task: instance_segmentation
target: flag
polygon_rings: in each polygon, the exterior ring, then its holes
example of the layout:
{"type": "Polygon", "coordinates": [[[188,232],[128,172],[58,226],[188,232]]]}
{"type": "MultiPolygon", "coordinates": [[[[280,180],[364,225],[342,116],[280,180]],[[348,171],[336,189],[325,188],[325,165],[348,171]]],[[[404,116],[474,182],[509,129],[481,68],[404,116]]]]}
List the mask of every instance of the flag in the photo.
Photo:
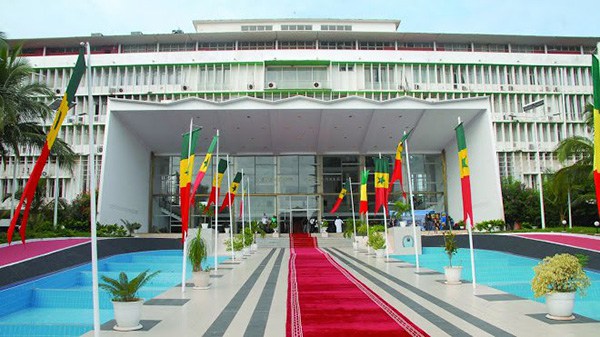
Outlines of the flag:
{"type": "Polygon", "coordinates": [[[402,162],[402,154],[404,146],[404,143],[409,136],[410,132],[403,136],[398,144],[396,153],[395,158],[394,169],[391,176],[390,181],[389,192],[391,192],[393,187],[394,182],[398,180],[400,185],[400,189],[405,200],[407,198],[406,193],[403,188],[402,162]]]}
{"type": "Polygon", "coordinates": [[[19,232],[23,243],[25,243],[25,238],[27,221],[37,185],[49,156],[52,147],[58,135],[61,126],[68,112],[70,103],[74,100],[75,94],[85,70],[85,65],[84,54],[85,48],[81,45],[74,70],[61,101],[52,124],[46,138],[45,143],[22,193],[21,198],[16,208],[7,233],[7,240],[10,245],[14,230],[24,202],[26,201],[25,209],[23,215],[19,232]]]}
{"type": "Polygon", "coordinates": [[[338,198],[336,202],[330,212],[332,214],[334,214],[337,210],[341,204],[341,203],[348,191],[350,191],[350,185],[348,181],[346,181],[343,185],[343,186],[340,192],[339,193],[338,198]]]}
{"type": "Polygon", "coordinates": [[[598,212],[600,215],[600,61],[597,55],[592,55],[592,68],[593,90],[593,100],[594,104],[593,110],[594,132],[594,151],[593,172],[595,187],[598,212]]]}
{"type": "Polygon", "coordinates": [[[242,174],[239,172],[237,172],[232,183],[228,192],[225,197],[221,206],[218,212],[222,212],[225,208],[231,206],[230,202],[233,203],[235,197],[240,184],[242,178],[242,174]]]}
{"type": "Polygon", "coordinates": [[[368,212],[367,188],[367,183],[369,174],[369,170],[364,170],[361,176],[360,195],[360,196],[359,214],[364,214],[368,212]]]}
{"type": "Polygon", "coordinates": [[[381,158],[374,158],[375,166],[375,174],[374,178],[375,182],[375,212],[377,213],[382,205],[386,214],[388,213],[388,200],[389,178],[389,161],[387,157],[383,157],[381,158]]]}
{"type": "Polygon", "coordinates": [[[461,123],[455,128],[458,148],[458,157],[459,161],[463,206],[463,221],[467,222],[467,218],[469,218],[471,223],[471,227],[473,227],[473,216],[470,181],[470,169],[468,163],[468,159],[466,143],[464,132],[463,124],[461,123]]]}
{"type": "Polygon", "coordinates": [[[227,168],[227,161],[224,159],[220,159],[218,166],[218,171],[217,175],[213,179],[213,183],[209,198],[204,211],[206,213],[210,205],[214,203],[218,202],[218,198],[219,190],[225,172],[227,168]]]}
{"type": "Polygon", "coordinates": [[[195,199],[195,195],[197,190],[203,179],[210,164],[212,156],[212,152],[213,152],[218,140],[218,135],[215,135],[208,149],[204,159],[194,182],[191,192],[190,201],[190,205],[194,203],[195,199]]]}
{"type": "Polygon", "coordinates": [[[189,218],[189,204],[192,172],[195,154],[194,153],[198,138],[200,134],[200,129],[196,129],[191,132],[191,143],[190,140],[190,133],[187,133],[182,136],[182,146],[180,160],[180,179],[179,183],[180,193],[181,214],[182,230],[182,240],[185,240],[188,228],[189,218]]]}

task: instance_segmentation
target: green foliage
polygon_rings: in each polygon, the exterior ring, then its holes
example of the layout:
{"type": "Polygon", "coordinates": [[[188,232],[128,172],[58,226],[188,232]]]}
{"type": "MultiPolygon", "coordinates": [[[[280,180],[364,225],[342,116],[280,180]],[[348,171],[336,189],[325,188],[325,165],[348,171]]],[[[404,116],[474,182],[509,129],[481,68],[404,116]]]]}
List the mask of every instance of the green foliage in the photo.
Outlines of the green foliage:
{"type": "Polygon", "coordinates": [[[96,228],[97,232],[97,236],[102,237],[123,237],[127,236],[127,232],[125,228],[117,224],[109,224],[103,225],[99,223],[98,222],[96,228]]]}
{"type": "Polygon", "coordinates": [[[131,222],[127,220],[123,219],[120,219],[123,223],[129,234],[129,236],[133,236],[134,231],[139,229],[141,228],[141,224],[137,222],[131,222]]]}
{"type": "Polygon", "coordinates": [[[510,177],[503,179],[501,184],[505,218],[506,223],[513,225],[515,222],[524,223],[522,222],[536,223],[540,223],[539,193],[532,189],[528,188],[520,182],[510,177]]]}
{"type": "Polygon", "coordinates": [[[373,231],[375,232],[370,232],[369,235],[367,244],[375,250],[383,249],[386,248],[385,245],[385,239],[381,232],[377,231],[373,231]]]}
{"type": "Polygon", "coordinates": [[[582,264],[578,258],[570,254],[558,254],[544,258],[538,265],[534,267],[534,276],[531,286],[535,297],[539,297],[548,294],[559,292],[579,292],[582,296],[585,295],[585,291],[590,285],[590,281],[583,268],[582,264]]]}
{"type": "Polygon", "coordinates": [[[475,228],[480,231],[486,231],[491,232],[493,231],[495,227],[499,227],[501,231],[504,227],[506,223],[502,220],[500,219],[496,219],[494,220],[488,220],[480,222],[475,225],[475,228]]]}
{"type": "Polygon", "coordinates": [[[231,239],[229,239],[225,240],[226,249],[227,251],[231,251],[233,246],[233,251],[241,251],[243,248],[243,238],[241,234],[235,234],[233,238],[233,245],[231,239]]]}
{"type": "Polygon", "coordinates": [[[385,227],[382,225],[375,223],[370,226],[369,230],[370,234],[372,232],[385,232],[385,227]]]}
{"type": "Polygon", "coordinates": [[[244,228],[243,237],[243,245],[246,246],[247,246],[253,243],[254,241],[254,232],[253,232],[251,227],[246,227],[244,228]]]}
{"type": "Polygon", "coordinates": [[[410,211],[410,204],[402,202],[403,201],[399,200],[395,202],[394,203],[392,210],[398,213],[397,214],[396,217],[399,218],[405,213],[410,211]]]}
{"type": "Polygon", "coordinates": [[[455,235],[452,231],[448,231],[444,233],[444,250],[447,255],[449,259],[449,266],[452,267],[452,259],[454,255],[458,252],[458,247],[456,241],[455,235]]]}
{"type": "Polygon", "coordinates": [[[328,228],[329,224],[329,221],[328,221],[324,219],[323,219],[321,223],[321,227],[324,228],[328,228]]]}
{"type": "MultiPolygon", "coordinates": [[[[344,227],[343,236],[345,238],[352,238],[354,234],[354,230],[353,219],[351,218],[346,218],[343,222],[347,225],[344,227]]],[[[358,227],[360,226],[361,222],[361,221],[357,219],[356,221],[357,231],[357,235],[359,235],[358,232],[358,227]]]]}
{"type": "Polygon", "coordinates": [[[188,248],[188,257],[192,265],[193,272],[203,271],[202,264],[206,259],[208,255],[205,241],[201,237],[201,228],[199,228],[196,236],[190,240],[188,248]]]}
{"type": "Polygon", "coordinates": [[[104,283],[98,285],[99,287],[109,292],[113,296],[112,300],[118,302],[134,302],[140,300],[137,296],[137,291],[160,272],[160,271],[148,274],[149,270],[146,270],[134,278],[129,281],[127,274],[122,271],[119,275],[119,279],[117,280],[104,275],[100,277],[104,283]]]}

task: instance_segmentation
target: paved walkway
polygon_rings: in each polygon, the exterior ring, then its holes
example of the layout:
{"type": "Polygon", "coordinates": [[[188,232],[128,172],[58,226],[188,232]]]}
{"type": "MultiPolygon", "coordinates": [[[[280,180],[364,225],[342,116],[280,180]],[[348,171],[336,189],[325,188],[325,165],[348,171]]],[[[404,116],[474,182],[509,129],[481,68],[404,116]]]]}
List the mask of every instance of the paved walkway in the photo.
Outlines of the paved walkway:
{"type": "Polygon", "coordinates": [[[14,241],[11,245],[6,244],[0,245],[0,268],[6,266],[16,263],[25,261],[33,258],[50,254],[54,252],[89,242],[90,238],[74,238],[66,239],[62,238],[60,239],[28,239],[24,245],[23,243],[14,241]]]}
{"type": "MultiPolygon", "coordinates": [[[[328,247],[323,249],[344,268],[431,336],[596,336],[600,330],[600,323],[580,317],[571,322],[556,322],[545,319],[545,304],[516,297],[479,284],[475,291],[470,284],[451,286],[442,283],[443,275],[423,268],[417,273],[413,265],[397,261],[389,261],[347,248],[328,247]]],[[[179,287],[172,288],[144,306],[143,318],[146,331],[130,332],[127,336],[269,336],[280,337],[286,335],[286,306],[289,252],[289,248],[263,248],[238,264],[234,263],[227,264],[211,277],[212,287],[207,290],[194,290],[189,287],[183,295],[179,287]]],[[[110,330],[114,323],[107,323],[101,336],[123,337],[123,333],[110,330]]],[[[84,336],[94,336],[92,331],[84,336]]],[[[359,316],[352,319],[360,320],[359,316]]]]}

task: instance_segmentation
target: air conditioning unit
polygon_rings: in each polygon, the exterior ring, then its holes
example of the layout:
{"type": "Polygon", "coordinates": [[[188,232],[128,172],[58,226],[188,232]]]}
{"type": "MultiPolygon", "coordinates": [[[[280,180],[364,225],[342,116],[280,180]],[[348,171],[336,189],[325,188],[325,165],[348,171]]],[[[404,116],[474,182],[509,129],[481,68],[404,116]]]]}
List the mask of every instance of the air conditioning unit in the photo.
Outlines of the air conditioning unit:
{"type": "Polygon", "coordinates": [[[188,90],[188,86],[184,84],[184,85],[181,86],[181,88],[183,91],[187,91],[188,90]]]}
{"type": "Polygon", "coordinates": [[[468,91],[469,90],[468,86],[464,85],[462,85],[461,89],[464,91],[468,91]]]}
{"type": "Polygon", "coordinates": [[[401,91],[406,91],[406,87],[404,85],[400,84],[399,86],[398,84],[398,89],[401,91]]]}
{"type": "Polygon", "coordinates": [[[103,153],[103,145],[97,145],[96,149],[96,153],[103,153]]]}
{"type": "Polygon", "coordinates": [[[118,91],[119,90],[115,87],[110,87],[108,91],[109,93],[109,94],[113,95],[117,93],[118,91]]]}
{"type": "Polygon", "coordinates": [[[547,116],[547,120],[549,121],[553,121],[553,116],[547,116]]]}
{"type": "Polygon", "coordinates": [[[550,86],[546,86],[546,88],[545,88],[547,92],[551,92],[552,88],[550,86]]]}
{"type": "Polygon", "coordinates": [[[556,85],[554,88],[554,92],[559,92],[559,89],[556,85]]]}
{"type": "Polygon", "coordinates": [[[55,93],[57,94],[61,94],[61,89],[55,89],[55,93]]]}
{"type": "Polygon", "coordinates": [[[414,84],[414,88],[415,90],[419,90],[420,89],[420,85],[418,84],[414,84]]]}
{"type": "Polygon", "coordinates": [[[69,123],[73,123],[75,118],[74,116],[69,116],[66,118],[66,122],[69,123]]]}
{"type": "Polygon", "coordinates": [[[86,117],[82,116],[76,116],[74,120],[74,123],[79,124],[83,124],[84,122],[84,118],[86,117]]]}
{"type": "Polygon", "coordinates": [[[254,90],[255,88],[255,87],[254,83],[248,83],[247,86],[247,90],[254,90]]]}
{"type": "Polygon", "coordinates": [[[314,88],[321,88],[322,86],[323,85],[319,82],[314,82],[313,85],[314,88]]]}
{"type": "Polygon", "coordinates": [[[268,82],[267,87],[267,88],[272,89],[276,89],[277,87],[277,86],[276,82],[268,82]]]}
{"type": "Polygon", "coordinates": [[[500,91],[504,91],[504,89],[505,91],[504,86],[500,86],[500,91]]]}
{"type": "Polygon", "coordinates": [[[528,147],[529,150],[535,150],[535,145],[533,144],[529,144],[528,147]]]}
{"type": "Polygon", "coordinates": [[[514,88],[511,84],[509,87],[508,85],[508,90],[511,91],[515,90],[514,89],[514,88]]]}

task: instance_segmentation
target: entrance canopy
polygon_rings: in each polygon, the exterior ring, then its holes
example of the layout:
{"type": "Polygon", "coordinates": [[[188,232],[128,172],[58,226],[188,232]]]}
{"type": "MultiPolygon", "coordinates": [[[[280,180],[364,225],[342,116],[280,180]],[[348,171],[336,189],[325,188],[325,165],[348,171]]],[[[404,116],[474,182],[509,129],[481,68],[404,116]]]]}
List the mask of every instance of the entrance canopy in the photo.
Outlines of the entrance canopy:
{"type": "Polygon", "coordinates": [[[199,151],[207,147],[216,129],[220,130],[220,151],[234,155],[255,154],[326,154],[395,152],[395,148],[404,131],[414,130],[411,140],[411,151],[423,153],[440,153],[448,142],[453,138],[458,116],[466,125],[475,116],[487,110],[487,98],[465,99],[452,101],[430,102],[406,97],[382,102],[356,97],[352,97],[331,101],[323,101],[301,96],[291,98],[273,102],[247,97],[221,102],[214,102],[195,98],[159,103],[114,99],[110,101],[111,118],[116,117],[155,154],[178,154],[180,150],[180,135],[188,131],[191,117],[195,124],[203,128],[199,151]]]}
{"type": "Polygon", "coordinates": [[[381,102],[357,97],[351,97],[330,101],[325,101],[300,96],[277,101],[269,101],[247,97],[220,102],[192,98],[171,102],[150,102],[116,99],[109,100],[100,184],[99,219],[100,223],[120,223],[120,219],[140,222],[146,230],[150,219],[151,178],[152,156],[180,154],[182,134],[188,132],[191,118],[195,125],[204,127],[195,153],[204,153],[216,131],[220,130],[220,153],[238,156],[249,155],[274,155],[301,154],[326,155],[394,153],[404,131],[414,130],[409,142],[410,153],[443,153],[446,166],[446,196],[450,214],[462,214],[462,204],[455,129],[459,117],[464,122],[468,149],[474,212],[476,221],[503,218],[499,171],[494,143],[489,101],[487,97],[432,102],[406,97],[381,102]]]}

